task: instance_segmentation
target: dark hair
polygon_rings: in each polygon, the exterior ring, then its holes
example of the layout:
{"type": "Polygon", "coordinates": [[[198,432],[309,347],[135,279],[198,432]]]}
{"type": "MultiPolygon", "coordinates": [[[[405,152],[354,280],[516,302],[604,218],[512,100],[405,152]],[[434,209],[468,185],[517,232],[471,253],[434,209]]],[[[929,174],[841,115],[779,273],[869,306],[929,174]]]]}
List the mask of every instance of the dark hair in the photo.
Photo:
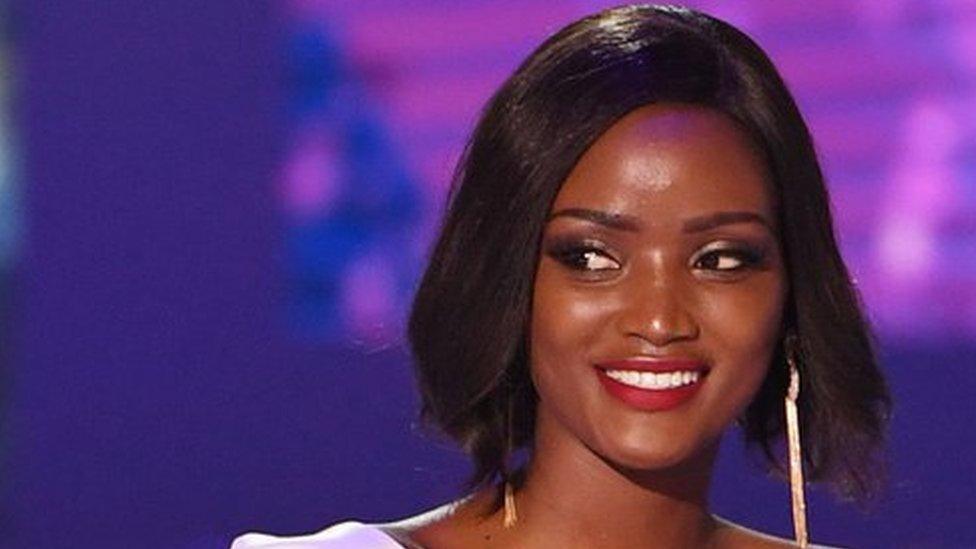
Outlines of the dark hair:
{"type": "MultiPolygon", "coordinates": [[[[461,444],[475,462],[470,487],[509,477],[508,455],[532,441],[537,398],[529,377],[527,329],[530,321],[532,289],[545,219],[559,188],[585,150],[618,119],[638,107],[663,102],[700,105],[723,113],[738,123],[764,155],[774,184],[790,291],[784,315],[784,332],[797,335],[802,383],[799,401],[806,478],[829,483],[842,495],[865,501],[879,485],[877,450],[882,445],[891,404],[886,385],[878,367],[873,339],[835,240],[827,191],[809,132],[786,86],[769,59],[748,36],[723,21],[689,9],[667,6],[635,5],[609,9],[580,20],[558,31],[535,50],[489,100],[455,173],[446,216],[414,303],[408,327],[421,397],[421,417],[461,444]]],[[[760,447],[774,470],[782,471],[783,398],[787,380],[785,367],[773,367],[740,422],[747,441],[760,447]]],[[[774,360],[784,362],[782,342],[774,360]]]]}

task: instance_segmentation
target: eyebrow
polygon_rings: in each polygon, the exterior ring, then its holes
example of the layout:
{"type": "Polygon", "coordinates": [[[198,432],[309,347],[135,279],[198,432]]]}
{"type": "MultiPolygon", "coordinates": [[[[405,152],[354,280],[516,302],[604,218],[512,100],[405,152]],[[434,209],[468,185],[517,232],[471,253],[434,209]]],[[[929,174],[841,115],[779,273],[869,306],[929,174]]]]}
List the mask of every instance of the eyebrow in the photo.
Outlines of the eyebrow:
{"type": "MultiPolygon", "coordinates": [[[[682,232],[687,233],[701,232],[716,228],[724,225],[740,223],[757,223],[766,227],[770,232],[774,232],[771,224],[765,217],[758,213],[749,211],[724,211],[688,219],[682,223],[682,232]]],[[[613,229],[631,232],[638,232],[642,225],[637,217],[624,214],[607,212],[583,208],[567,208],[553,213],[548,217],[547,222],[559,217],[570,217],[580,219],[601,225],[613,229]]]]}
{"type": "Polygon", "coordinates": [[[548,217],[547,222],[559,217],[570,217],[580,219],[608,227],[608,228],[630,232],[636,232],[640,230],[641,224],[636,217],[624,214],[607,212],[583,208],[567,208],[553,213],[548,217]]]}

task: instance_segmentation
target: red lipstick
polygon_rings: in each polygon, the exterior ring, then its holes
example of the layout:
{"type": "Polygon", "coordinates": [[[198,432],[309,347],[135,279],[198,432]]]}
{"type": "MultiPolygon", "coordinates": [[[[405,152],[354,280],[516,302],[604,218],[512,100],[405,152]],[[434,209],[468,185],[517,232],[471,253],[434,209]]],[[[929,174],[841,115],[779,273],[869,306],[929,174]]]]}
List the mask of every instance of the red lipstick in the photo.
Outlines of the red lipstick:
{"type": "Polygon", "coordinates": [[[640,410],[654,412],[670,410],[679,406],[691,399],[700,389],[709,370],[705,364],[697,360],[680,358],[652,358],[639,357],[627,359],[607,361],[596,364],[597,373],[603,387],[614,397],[630,406],[640,410]]]}

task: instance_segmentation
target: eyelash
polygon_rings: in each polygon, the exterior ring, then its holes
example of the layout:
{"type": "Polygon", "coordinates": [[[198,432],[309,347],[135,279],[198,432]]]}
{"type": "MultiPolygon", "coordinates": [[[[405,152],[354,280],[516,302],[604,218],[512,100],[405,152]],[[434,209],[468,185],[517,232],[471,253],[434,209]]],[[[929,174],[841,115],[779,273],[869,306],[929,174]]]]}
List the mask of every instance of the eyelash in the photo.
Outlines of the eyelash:
{"type": "MultiPolygon", "coordinates": [[[[552,258],[571,269],[589,273],[595,273],[612,269],[608,268],[598,269],[587,269],[585,255],[595,253],[615,263],[620,264],[607,251],[600,246],[594,244],[570,242],[571,243],[557,243],[550,247],[548,253],[552,258]]],[[[706,269],[711,271],[724,274],[735,273],[754,267],[762,262],[763,256],[761,251],[748,248],[726,248],[706,251],[696,258],[695,265],[699,264],[704,258],[719,257],[730,257],[738,261],[739,265],[733,268],[723,269],[706,269]]]]}
{"type": "Polygon", "coordinates": [[[549,248],[548,253],[551,257],[568,268],[579,271],[590,272],[597,272],[610,269],[590,269],[586,268],[586,255],[593,253],[600,255],[619,265],[619,262],[612,258],[608,252],[601,247],[593,244],[572,242],[556,243],[549,248]]]}
{"type": "Polygon", "coordinates": [[[709,269],[717,272],[726,273],[733,273],[753,267],[761,263],[763,257],[760,251],[748,248],[726,248],[720,249],[710,250],[704,253],[697,258],[695,263],[698,264],[702,259],[710,257],[720,257],[724,256],[733,258],[739,262],[739,266],[729,269],[709,269]]]}

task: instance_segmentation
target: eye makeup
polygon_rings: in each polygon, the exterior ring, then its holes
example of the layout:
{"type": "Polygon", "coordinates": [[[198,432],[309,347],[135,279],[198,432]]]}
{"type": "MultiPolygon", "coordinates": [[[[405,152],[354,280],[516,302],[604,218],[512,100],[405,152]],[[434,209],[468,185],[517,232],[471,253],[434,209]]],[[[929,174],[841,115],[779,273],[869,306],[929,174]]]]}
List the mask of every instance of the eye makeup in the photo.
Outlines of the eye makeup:
{"type": "Polygon", "coordinates": [[[602,241],[590,238],[582,238],[572,235],[553,237],[544,244],[544,253],[564,266],[570,269],[587,273],[593,273],[618,269],[622,266],[609,247],[602,241]]]}
{"type": "MultiPolygon", "coordinates": [[[[601,239],[571,234],[553,236],[545,240],[543,246],[543,253],[568,269],[587,276],[594,276],[623,268],[623,260],[618,252],[601,239]]],[[[727,240],[711,242],[694,253],[687,264],[691,270],[703,272],[707,276],[715,278],[724,278],[740,277],[750,270],[764,270],[769,260],[766,246],[759,244],[727,240]]]]}
{"type": "Polygon", "coordinates": [[[734,242],[723,241],[710,244],[694,256],[691,262],[693,268],[705,270],[720,276],[739,274],[745,270],[761,268],[767,263],[767,253],[764,247],[741,242],[734,242]]]}

